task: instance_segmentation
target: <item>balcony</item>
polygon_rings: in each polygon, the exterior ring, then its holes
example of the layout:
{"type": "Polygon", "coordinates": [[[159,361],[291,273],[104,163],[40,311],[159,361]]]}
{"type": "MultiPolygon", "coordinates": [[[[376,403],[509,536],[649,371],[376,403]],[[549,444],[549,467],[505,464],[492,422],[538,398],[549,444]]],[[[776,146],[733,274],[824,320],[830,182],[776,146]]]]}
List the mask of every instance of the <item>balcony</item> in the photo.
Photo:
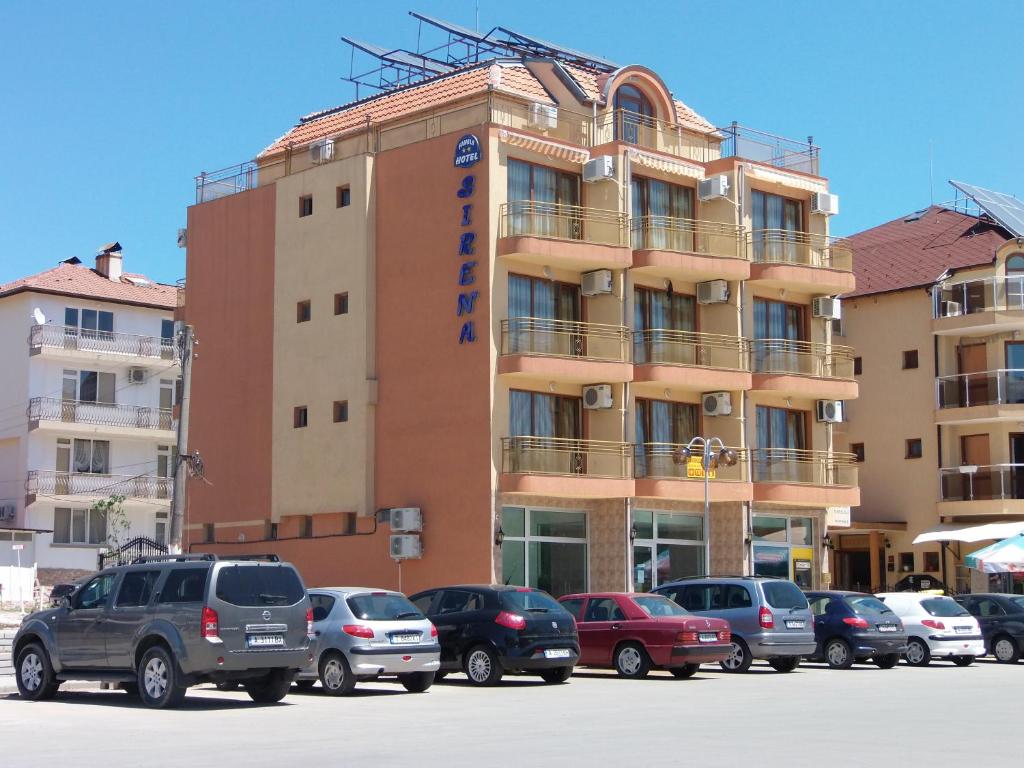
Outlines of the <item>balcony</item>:
{"type": "Polygon", "coordinates": [[[736,281],[749,279],[750,275],[750,264],[748,260],[743,227],[734,224],[659,216],[644,216],[631,219],[631,235],[634,271],[687,282],[721,279],[736,281]]]}
{"type": "Polygon", "coordinates": [[[1024,515],[1024,464],[999,464],[995,465],[969,465],[939,469],[940,493],[939,514],[946,516],[981,515],[1003,516],[1008,514],[1024,515]]]}
{"type": "Polygon", "coordinates": [[[617,141],[692,161],[703,163],[718,159],[721,155],[720,145],[721,139],[716,133],[701,134],[689,131],[678,125],[626,110],[607,110],[597,117],[591,146],[596,146],[617,141]]]}
{"type": "Polygon", "coordinates": [[[933,331],[939,335],[984,334],[1003,332],[1021,328],[1024,323],[1024,276],[984,278],[939,286],[933,290],[933,331]]]}
{"type": "Polygon", "coordinates": [[[627,327],[541,318],[520,317],[501,321],[501,355],[498,361],[498,374],[521,378],[543,377],[569,383],[584,384],[596,381],[617,382],[628,381],[632,375],[632,367],[629,362],[630,331],[627,327]]]}
{"type": "Polygon", "coordinates": [[[524,493],[552,496],[582,498],[608,498],[632,496],[635,488],[632,476],[632,446],[626,443],[567,438],[519,436],[502,438],[502,473],[499,484],[500,491],[511,493],[524,493]]]}
{"type": "Polygon", "coordinates": [[[149,475],[133,476],[53,471],[39,471],[33,470],[28,473],[26,488],[29,495],[37,496],[80,497],[100,499],[115,495],[123,496],[129,499],[170,499],[174,479],[149,475]]]}
{"type": "MultiPolygon", "coordinates": [[[[700,459],[682,465],[674,463],[673,456],[683,445],[673,443],[643,443],[635,446],[634,466],[636,497],[657,498],[702,502],[704,498],[704,484],[700,459]]],[[[747,477],[747,461],[746,452],[736,448],[739,460],[734,466],[719,466],[708,479],[709,497],[711,501],[750,501],[753,497],[752,486],[747,477]]]]}
{"type": "Polygon", "coordinates": [[[177,362],[178,358],[174,339],[85,329],[75,327],[46,324],[32,326],[29,338],[30,355],[41,354],[59,357],[80,359],[84,358],[161,360],[177,362]]]}
{"type": "Polygon", "coordinates": [[[734,391],[751,389],[748,342],[742,338],[724,335],[660,329],[633,332],[633,379],[637,384],[637,394],[644,394],[645,389],[661,389],[667,387],[694,392],[704,392],[716,390],[734,391]]]}
{"type": "Polygon", "coordinates": [[[604,268],[621,269],[630,267],[632,259],[628,236],[628,216],[617,211],[532,201],[512,201],[499,206],[499,228],[497,251],[499,256],[532,263],[580,271],[604,268]]]}
{"type": "Polygon", "coordinates": [[[718,129],[724,136],[721,149],[723,157],[735,157],[773,167],[816,176],[820,175],[820,148],[814,144],[810,137],[806,143],[786,138],[743,126],[733,122],[730,126],[718,129]]]}
{"type": "Polygon", "coordinates": [[[989,371],[938,377],[936,381],[937,403],[936,422],[940,424],[960,424],[1024,420],[1024,369],[1001,369],[989,371]]]}
{"type": "Polygon", "coordinates": [[[64,432],[77,433],[115,433],[130,436],[148,436],[173,441],[175,425],[171,410],[167,409],[37,397],[30,400],[28,413],[29,429],[55,429],[64,432]],[[74,429],[75,424],[81,429],[74,429]]]}
{"type": "Polygon", "coordinates": [[[854,378],[854,355],[851,347],[782,339],[759,339],[751,341],[752,375],[752,390],[779,392],[789,396],[831,399],[852,399],[857,397],[858,385],[854,378]]]}
{"type": "Polygon", "coordinates": [[[196,205],[252,189],[258,186],[258,167],[255,162],[249,161],[210,173],[203,172],[195,177],[196,205]]]}
{"type": "Polygon", "coordinates": [[[754,501],[769,502],[818,507],[837,506],[857,506],[860,502],[860,496],[855,458],[853,454],[783,448],[751,449],[754,501]]]}
{"type": "Polygon", "coordinates": [[[852,249],[848,240],[823,235],[779,229],[760,229],[748,234],[748,243],[752,262],[750,279],[759,281],[767,286],[823,294],[842,294],[854,290],[856,283],[852,270],[852,249]]]}

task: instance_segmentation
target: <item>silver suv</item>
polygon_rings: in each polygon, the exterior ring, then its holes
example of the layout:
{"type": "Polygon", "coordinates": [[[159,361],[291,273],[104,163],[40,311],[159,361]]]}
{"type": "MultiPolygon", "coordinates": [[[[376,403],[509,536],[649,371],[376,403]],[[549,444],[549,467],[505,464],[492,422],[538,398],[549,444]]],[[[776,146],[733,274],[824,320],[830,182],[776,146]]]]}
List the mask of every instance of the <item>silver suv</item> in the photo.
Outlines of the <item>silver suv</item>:
{"type": "Polygon", "coordinates": [[[692,613],[728,620],[732,634],[732,652],[730,658],[720,663],[726,672],[746,672],[754,659],[766,659],[776,671],[790,672],[798,666],[802,657],[812,655],[816,649],[813,619],[806,597],[793,582],[779,578],[752,577],[706,577],[687,579],[661,586],[652,591],[665,595],[692,613]]]}
{"type": "Polygon", "coordinates": [[[311,661],[312,609],[297,569],[272,555],[221,559],[214,555],[174,555],[142,558],[129,565],[105,569],[83,583],[57,607],[26,616],[13,642],[16,680],[21,697],[33,700],[52,698],[65,680],[93,680],[120,684],[125,691],[138,694],[146,706],[161,708],[179,705],[188,687],[205,682],[242,684],[255,702],[278,702],[285,696],[296,673],[311,661]]]}

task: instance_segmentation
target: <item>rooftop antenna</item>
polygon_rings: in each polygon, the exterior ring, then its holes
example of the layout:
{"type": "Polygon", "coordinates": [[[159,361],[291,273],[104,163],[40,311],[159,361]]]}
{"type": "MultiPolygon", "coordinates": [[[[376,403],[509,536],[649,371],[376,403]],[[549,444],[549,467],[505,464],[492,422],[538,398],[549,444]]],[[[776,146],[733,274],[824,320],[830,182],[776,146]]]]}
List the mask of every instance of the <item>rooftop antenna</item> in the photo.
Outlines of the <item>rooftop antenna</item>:
{"type": "Polygon", "coordinates": [[[478,34],[480,29],[479,18],[479,0],[476,0],[475,5],[475,30],[478,34]]]}
{"type": "Polygon", "coordinates": [[[934,205],[933,180],[933,142],[930,138],[929,143],[929,183],[930,205],[934,205]]]}

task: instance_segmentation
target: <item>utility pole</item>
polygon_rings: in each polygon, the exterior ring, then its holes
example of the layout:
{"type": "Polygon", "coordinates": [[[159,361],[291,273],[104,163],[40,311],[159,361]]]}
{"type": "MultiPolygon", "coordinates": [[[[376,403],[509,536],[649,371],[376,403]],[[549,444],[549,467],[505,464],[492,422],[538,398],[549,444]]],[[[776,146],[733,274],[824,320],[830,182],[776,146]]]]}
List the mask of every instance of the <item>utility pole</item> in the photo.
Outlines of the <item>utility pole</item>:
{"type": "Polygon", "coordinates": [[[189,416],[191,374],[194,340],[193,327],[178,320],[176,338],[181,359],[182,377],[182,384],[177,431],[177,458],[174,467],[169,546],[169,551],[173,554],[180,554],[182,550],[183,527],[188,469],[186,465],[189,416]]]}

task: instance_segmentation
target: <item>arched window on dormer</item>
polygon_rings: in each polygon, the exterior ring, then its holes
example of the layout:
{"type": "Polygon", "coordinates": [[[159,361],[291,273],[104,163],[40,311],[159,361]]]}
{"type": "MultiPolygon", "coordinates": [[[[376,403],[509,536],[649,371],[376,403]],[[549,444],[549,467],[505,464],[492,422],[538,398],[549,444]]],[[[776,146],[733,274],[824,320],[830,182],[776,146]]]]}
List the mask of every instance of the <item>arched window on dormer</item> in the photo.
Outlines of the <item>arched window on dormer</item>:
{"type": "Polygon", "coordinates": [[[623,84],[616,91],[614,99],[615,119],[615,138],[624,142],[636,144],[642,143],[644,133],[653,129],[655,125],[655,113],[652,103],[638,87],[628,84],[623,84]]]}
{"type": "Polygon", "coordinates": [[[1024,310],[1024,253],[1017,252],[1008,256],[1005,263],[1006,283],[1006,295],[1007,309],[1014,310],[1024,310]]]}

